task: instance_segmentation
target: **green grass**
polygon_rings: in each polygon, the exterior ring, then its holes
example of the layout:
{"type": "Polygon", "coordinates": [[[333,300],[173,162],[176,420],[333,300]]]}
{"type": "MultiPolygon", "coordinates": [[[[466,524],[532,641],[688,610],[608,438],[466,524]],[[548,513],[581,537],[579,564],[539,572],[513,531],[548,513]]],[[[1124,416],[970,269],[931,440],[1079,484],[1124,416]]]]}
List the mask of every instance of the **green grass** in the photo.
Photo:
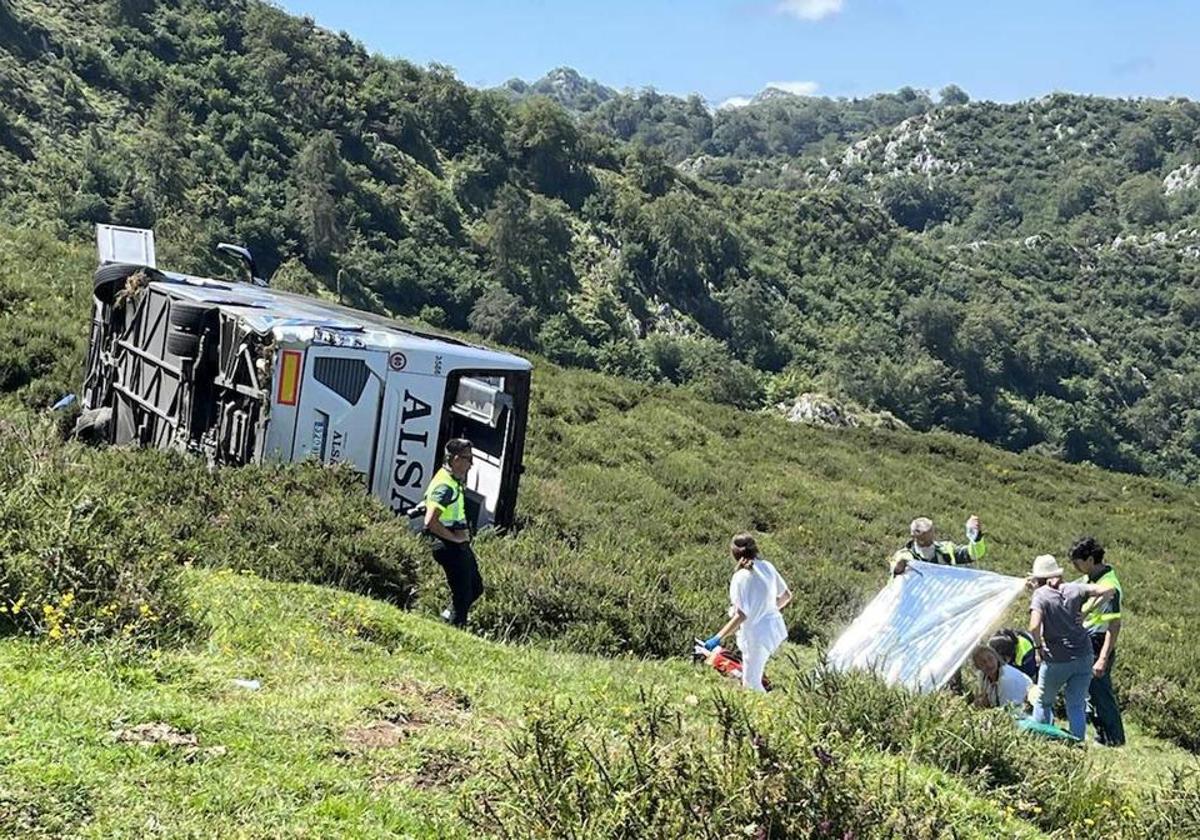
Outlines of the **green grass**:
{"type": "MultiPolygon", "coordinates": [[[[464,809],[488,791],[487,772],[506,759],[505,745],[530,714],[568,705],[585,713],[589,728],[616,745],[642,717],[644,691],[685,718],[685,727],[704,733],[719,678],[680,659],[659,662],[597,658],[487,642],[377,601],[318,587],[272,583],[234,572],[192,571],[185,579],[197,620],[210,629],[204,639],[176,650],[135,650],[116,642],[53,645],[14,636],[0,642],[0,833],[19,825],[31,836],[293,837],[358,836],[467,837],[464,809]],[[189,759],[184,749],[117,743],[113,731],[159,720],[198,737],[200,752],[189,759]],[[372,748],[356,747],[352,733],[388,717],[407,730],[394,744],[372,748]],[[262,688],[253,692],[232,684],[238,678],[261,680],[262,688]]],[[[1005,816],[1002,800],[982,797],[972,784],[930,765],[860,749],[854,761],[881,785],[906,784],[912,799],[912,825],[935,804],[973,837],[992,827],[1005,836],[1036,836],[1033,826],[1005,816]]],[[[1139,791],[1159,788],[1168,770],[1189,761],[1184,753],[1144,739],[1135,750],[1102,754],[1139,791]]],[[[798,661],[779,660],[771,669],[790,694],[746,699],[752,711],[784,714],[811,653],[800,648],[798,661]]]]}
{"type": "MultiPolygon", "coordinates": [[[[333,540],[315,524],[321,510],[340,510],[375,533],[366,555],[420,564],[413,612],[335,590],[282,584],[235,572],[188,571],[168,602],[189,631],[149,649],[109,636],[86,644],[10,635],[0,643],[0,836],[473,836],[505,827],[477,816],[482,801],[522,814],[537,792],[538,767],[516,751],[581,715],[579,730],[562,731],[561,747],[574,761],[561,782],[602,797],[604,772],[628,780],[639,772],[622,757],[645,750],[657,761],[658,802],[711,806],[754,823],[754,796],[791,803],[801,792],[745,738],[737,755],[721,754],[722,709],[734,709],[803,773],[817,772],[809,746],[836,749],[850,804],[828,789],[803,807],[836,808],[848,824],[886,825],[895,836],[937,836],[949,825],[961,836],[1088,835],[1101,828],[1119,838],[1185,831],[1200,823],[1195,785],[1173,775],[1197,764],[1164,738],[1196,749],[1200,720],[1200,673],[1191,643],[1200,583],[1185,564],[1187,547],[1200,540],[1200,491],[1033,456],[1014,456],[950,434],[815,430],[706,403],[690,394],[536,363],[527,465],[514,533],[478,540],[488,593],[472,616],[477,637],[454,632],[431,620],[446,600],[440,573],[381,507],[311,470],[226,471],[205,478],[169,456],[59,444],[32,411],[76,384],[86,316],[87,251],[30,232],[0,236],[2,412],[9,432],[0,459],[4,522],[24,522],[44,505],[41,531],[9,529],[7,545],[22,545],[21,564],[0,555],[1,586],[16,567],[46,583],[46,599],[63,593],[44,557],[84,557],[93,543],[124,568],[106,529],[59,540],[53,529],[79,512],[77,495],[91,483],[103,489],[105,509],[136,510],[165,546],[200,565],[252,568],[265,577],[317,580],[363,591],[372,566],[352,532],[333,540]],[[1130,718],[1131,746],[1087,762],[1083,753],[1039,752],[950,698],[909,698],[854,680],[831,694],[808,680],[818,651],[885,581],[885,562],[914,515],[930,514],[952,538],[971,511],[983,516],[992,548],[983,566],[1019,575],[1041,551],[1064,553],[1072,537],[1091,530],[1107,543],[1129,595],[1115,681],[1130,718]],[[692,636],[713,631],[724,615],[730,533],[751,529],[797,592],[788,616],[794,660],[777,659],[770,670],[788,692],[765,699],[716,693],[715,677],[682,661],[692,636]],[[222,525],[228,505],[277,505],[298,495],[311,496],[284,532],[222,525]],[[199,738],[194,750],[119,744],[111,733],[160,720],[199,738]],[[641,727],[665,709],[680,717],[681,731],[651,745],[641,727]],[[723,773],[747,782],[715,805],[706,781],[723,773]],[[236,688],[235,678],[261,679],[259,692],[236,688]],[[1100,822],[1083,811],[1118,801],[1100,822]],[[396,743],[368,750],[360,741],[395,737],[396,743]],[[35,472],[38,497],[20,490],[35,472]]],[[[592,836],[613,815],[582,810],[525,823],[516,836],[592,836]]],[[[646,787],[623,782],[618,792],[629,820],[647,818],[646,787]]],[[[174,553],[158,567],[178,568],[174,553]]]]}
{"type": "Polygon", "coordinates": [[[34,803],[40,824],[53,825],[58,808],[68,829],[93,837],[132,836],[154,826],[157,836],[303,836],[415,834],[421,836],[460,836],[454,787],[439,780],[477,773],[478,753],[497,751],[526,704],[567,697],[592,704],[597,718],[618,725],[644,685],[667,687],[677,701],[697,689],[689,664],[601,660],[493,645],[371,600],[313,587],[270,584],[250,575],[193,572],[188,578],[195,607],[212,630],[205,640],[181,650],[138,651],[110,642],[93,645],[49,645],[17,637],[0,642],[0,721],[0,818],[12,816],[12,801],[34,803]],[[159,720],[196,735],[202,748],[225,746],[225,755],[201,754],[187,762],[180,751],[115,743],[112,730],[159,720]],[[414,716],[411,732],[392,747],[359,752],[347,742],[347,732],[387,716],[414,716]],[[234,678],[260,679],[258,692],[235,687],[234,678]]]}

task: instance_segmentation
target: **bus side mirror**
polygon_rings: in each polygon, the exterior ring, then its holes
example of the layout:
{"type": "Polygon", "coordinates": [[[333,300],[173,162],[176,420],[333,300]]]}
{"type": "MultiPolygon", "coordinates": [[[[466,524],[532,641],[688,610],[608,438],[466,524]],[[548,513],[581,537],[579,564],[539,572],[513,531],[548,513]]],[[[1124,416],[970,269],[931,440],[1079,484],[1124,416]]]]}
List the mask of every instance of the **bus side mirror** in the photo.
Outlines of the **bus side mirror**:
{"type": "Polygon", "coordinates": [[[216,247],[217,251],[222,255],[241,262],[248,276],[246,282],[260,286],[268,286],[269,282],[259,277],[256,263],[250,251],[245,247],[227,243],[219,243],[216,247]]]}

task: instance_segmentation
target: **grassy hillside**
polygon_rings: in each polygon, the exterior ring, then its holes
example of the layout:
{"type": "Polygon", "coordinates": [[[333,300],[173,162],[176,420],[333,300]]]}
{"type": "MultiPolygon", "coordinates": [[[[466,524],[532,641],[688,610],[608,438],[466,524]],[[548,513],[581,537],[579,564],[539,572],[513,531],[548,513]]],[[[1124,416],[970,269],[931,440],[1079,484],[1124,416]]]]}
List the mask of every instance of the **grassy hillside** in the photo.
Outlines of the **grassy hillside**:
{"type": "MultiPolygon", "coordinates": [[[[1194,103],[1057,97],[1009,106],[931,98],[910,89],[851,102],[772,95],[745,109],[709,115],[702,103],[646,94],[610,98],[579,120],[545,97],[468,88],[445,67],[423,68],[369,54],[359,43],[255,0],[226,3],[4,0],[0,42],[0,221],[81,239],[104,220],[156,227],[164,263],[212,272],[216,241],[242,240],[285,288],[340,294],[356,306],[398,313],[534,350],[553,361],[645,381],[681,383],[710,400],[755,409],[814,390],[897,415],[911,426],[966,433],[1005,447],[1190,482],[1200,478],[1200,422],[1192,408],[1198,397],[1200,291],[1194,103]],[[679,167],[681,142],[704,152],[679,167]]],[[[564,73],[542,88],[580,109],[603,92],[564,73]]]]}
{"type": "MultiPolygon", "coordinates": [[[[798,642],[826,641],[885,580],[885,559],[905,538],[906,523],[917,514],[931,515],[954,538],[968,512],[981,514],[992,543],[987,567],[1022,575],[1038,552],[1064,554],[1073,537],[1094,532],[1107,544],[1128,593],[1129,613],[1116,675],[1122,702],[1150,730],[1196,750],[1200,716],[1200,687],[1187,633],[1196,621],[1200,584],[1187,570],[1186,547],[1200,537],[1200,495],[1194,490],[1039,457],[1011,455],[959,436],[854,429],[837,432],[790,425],[775,416],[749,414],[702,401],[685,391],[560,368],[537,362],[525,475],[515,533],[478,542],[491,588],[473,618],[486,635],[593,653],[675,657],[722,616],[728,568],[724,548],[732,531],[750,528],[796,586],[797,600],[788,617],[791,638],[798,642]]],[[[299,500],[342,491],[337,481],[269,471],[206,477],[198,465],[150,453],[94,452],[55,444],[43,422],[26,432],[6,434],[5,481],[11,521],[69,521],[89,483],[115,518],[132,506],[156,526],[150,535],[171,547],[166,563],[182,549],[194,562],[256,569],[275,578],[343,584],[405,602],[418,559],[417,606],[434,614],[446,600],[439,574],[379,506],[339,502],[349,524],[333,532],[299,500]],[[353,551],[355,527],[368,528],[370,551],[353,551]],[[271,529],[227,527],[234,522],[278,521],[271,529]],[[32,499],[23,486],[54,488],[32,499]],[[59,465],[59,474],[40,467],[49,461],[59,465]]],[[[71,292],[71,272],[86,272],[88,252],[21,234],[0,251],[0,276],[12,307],[2,315],[10,369],[24,372],[21,386],[7,397],[17,418],[26,416],[20,402],[40,404],[76,386],[86,310],[82,283],[71,292]]],[[[49,594],[63,591],[35,575],[40,557],[60,544],[57,530],[48,527],[22,538],[23,569],[49,594]]],[[[114,551],[89,568],[111,569],[114,551]]],[[[10,603],[21,596],[8,585],[10,603]]]]}
{"type": "Polygon", "coordinates": [[[771,670],[789,691],[762,699],[723,691],[716,676],[685,663],[603,659],[493,644],[371,600],[310,586],[271,584],[247,573],[195,571],[184,578],[194,618],[204,629],[197,641],[183,647],[140,649],[119,641],[59,645],[19,638],[0,638],[0,747],[0,834],[16,837],[563,837],[829,836],[978,837],[1100,836],[1146,838],[1195,836],[1200,795],[1194,783],[1171,777],[1188,766],[1185,757],[1151,740],[1104,757],[1105,771],[1079,751],[1014,738],[1005,719],[971,712],[959,701],[912,701],[856,681],[807,682],[801,660],[778,662],[771,670]],[[258,680],[258,689],[240,687],[233,680],[258,680]]]}

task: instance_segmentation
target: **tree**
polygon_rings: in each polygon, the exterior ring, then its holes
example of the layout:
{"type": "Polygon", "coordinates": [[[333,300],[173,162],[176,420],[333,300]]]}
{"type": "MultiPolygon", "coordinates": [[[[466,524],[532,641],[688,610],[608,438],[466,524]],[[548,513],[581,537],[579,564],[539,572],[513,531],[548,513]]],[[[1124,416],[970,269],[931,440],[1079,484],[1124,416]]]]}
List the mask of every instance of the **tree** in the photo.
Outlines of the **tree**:
{"type": "Polygon", "coordinates": [[[591,180],[586,171],[577,127],[562,108],[547,98],[537,97],[524,102],[517,108],[508,138],[509,152],[529,174],[533,187],[547,195],[561,198],[574,208],[578,208],[591,190],[591,180]]]}
{"type": "Polygon", "coordinates": [[[1138,124],[1124,129],[1118,137],[1118,146],[1122,152],[1122,161],[1128,168],[1140,173],[1158,167],[1161,162],[1161,154],[1155,135],[1148,129],[1138,124]]]}
{"type": "Polygon", "coordinates": [[[294,206],[299,218],[309,257],[318,267],[326,265],[335,251],[340,249],[344,240],[344,232],[339,218],[336,195],[345,189],[346,173],[344,164],[340,157],[338,140],[331,130],[323,130],[313,135],[297,156],[293,169],[294,206]]]}
{"type": "Polygon", "coordinates": [[[970,100],[969,95],[961,88],[953,83],[942,88],[939,94],[939,104],[943,106],[966,105],[970,100]]]}
{"type": "Polygon", "coordinates": [[[1157,178],[1147,174],[1132,177],[1121,184],[1117,193],[1118,204],[1126,221],[1136,225],[1152,225],[1167,219],[1167,207],[1161,184],[1157,178]]]}
{"type": "Polygon", "coordinates": [[[1091,210],[1102,193],[1103,189],[1096,174],[1086,169],[1072,174],[1058,182],[1052,195],[1054,209],[1058,219],[1062,221],[1067,221],[1091,210]]]}
{"type": "Polygon", "coordinates": [[[917,176],[903,176],[887,179],[880,191],[880,201],[896,223],[912,231],[921,232],[931,226],[949,220],[959,208],[959,198],[952,191],[938,183],[917,176]]]}
{"type": "Polygon", "coordinates": [[[506,185],[499,190],[495,206],[487,213],[488,231],[485,243],[494,271],[504,286],[545,313],[556,309],[561,298],[577,284],[569,258],[572,239],[570,228],[562,211],[563,205],[538,196],[529,196],[513,185],[506,185]]]}
{"type": "Polygon", "coordinates": [[[471,330],[489,339],[526,347],[530,346],[532,329],[536,321],[536,314],[528,308],[522,298],[499,286],[490,286],[480,296],[471,310],[468,321],[471,330]]]}
{"type": "Polygon", "coordinates": [[[675,172],[667,163],[664,154],[656,148],[641,144],[634,146],[627,159],[627,165],[639,190],[653,197],[660,197],[669,190],[675,179],[675,172]]]}
{"type": "Polygon", "coordinates": [[[1016,196],[1012,189],[1006,185],[987,185],[982,191],[973,212],[975,225],[981,230],[991,235],[1010,231],[1021,223],[1023,215],[1018,205],[1016,196]]]}

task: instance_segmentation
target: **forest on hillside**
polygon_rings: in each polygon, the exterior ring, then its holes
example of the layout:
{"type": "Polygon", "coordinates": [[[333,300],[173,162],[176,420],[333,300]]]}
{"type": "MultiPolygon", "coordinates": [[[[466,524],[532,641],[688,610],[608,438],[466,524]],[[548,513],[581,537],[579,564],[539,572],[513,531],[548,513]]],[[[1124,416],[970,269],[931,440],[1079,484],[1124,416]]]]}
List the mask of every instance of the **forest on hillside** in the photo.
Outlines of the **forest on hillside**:
{"type": "MultiPolygon", "coordinates": [[[[870,410],[889,411],[917,429],[946,428],[1008,447],[1194,483],[1200,475],[1200,105],[1184,100],[1111,100],[1061,94],[1009,105],[973,101],[956,87],[932,96],[909,89],[855,101],[771,94],[742,109],[709,111],[700,100],[590,88],[566,103],[553,86],[476,90],[461,83],[450,69],[373,56],[355,41],[258,1],[0,0],[0,224],[49,230],[63,239],[85,240],[97,221],[155,227],[163,265],[216,273],[215,242],[241,240],[283,288],[344,297],[346,302],[540,352],[558,362],[644,380],[683,383],[706,397],[753,410],[818,390],[870,410]]],[[[0,390],[21,390],[54,346],[36,325],[21,325],[0,350],[0,390]]],[[[47,395],[26,387],[31,404],[47,395]]]]}

